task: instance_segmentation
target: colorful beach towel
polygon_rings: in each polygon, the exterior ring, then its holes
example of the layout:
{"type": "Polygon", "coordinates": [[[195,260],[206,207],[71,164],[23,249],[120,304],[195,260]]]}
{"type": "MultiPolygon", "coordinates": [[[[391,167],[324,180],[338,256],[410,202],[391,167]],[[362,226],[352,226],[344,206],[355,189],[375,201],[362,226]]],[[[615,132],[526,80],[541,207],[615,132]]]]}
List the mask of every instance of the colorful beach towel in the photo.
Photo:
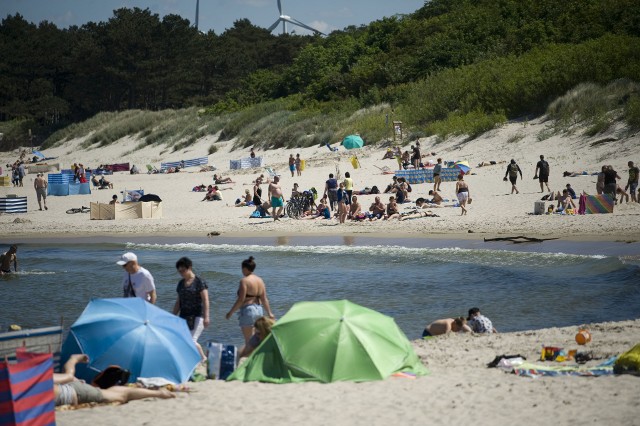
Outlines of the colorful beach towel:
{"type": "Polygon", "coordinates": [[[605,194],[601,195],[589,195],[583,194],[580,198],[580,202],[579,212],[585,212],[583,214],[598,214],[613,213],[614,207],[614,199],[608,195],[605,194]]]}
{"type": "Polygon", "coordinates": [[[567,366],[547,366],[525,362],[513,368],[513,373],[519,376],[530,377],[534,377],[547,376],[551,377],[564,376],[578,376],[589,377],[610,375],[614,375],[613,365],[618,357],[613,357],[595,367],[567,366]]]}

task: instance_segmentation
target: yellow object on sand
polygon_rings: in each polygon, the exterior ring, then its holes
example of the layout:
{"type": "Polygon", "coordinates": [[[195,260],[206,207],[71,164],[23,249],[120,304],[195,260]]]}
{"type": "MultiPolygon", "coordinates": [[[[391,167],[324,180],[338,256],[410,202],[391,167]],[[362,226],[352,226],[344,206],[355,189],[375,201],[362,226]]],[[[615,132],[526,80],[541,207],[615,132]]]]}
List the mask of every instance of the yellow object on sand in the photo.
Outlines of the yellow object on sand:
{"type": "Polygon", "coordinates": [[[300,159],[300,170],[303,171],[305,170],[306,166],[306,160],[302,159],[301,161],[300,159]]]}
{"type": "Polygon", "coordinates": [[[357,157],[358,156],[352,156],[350,159],[350,161],[354,169],[358,169],[360,166],[359,161],[357,157]]]}

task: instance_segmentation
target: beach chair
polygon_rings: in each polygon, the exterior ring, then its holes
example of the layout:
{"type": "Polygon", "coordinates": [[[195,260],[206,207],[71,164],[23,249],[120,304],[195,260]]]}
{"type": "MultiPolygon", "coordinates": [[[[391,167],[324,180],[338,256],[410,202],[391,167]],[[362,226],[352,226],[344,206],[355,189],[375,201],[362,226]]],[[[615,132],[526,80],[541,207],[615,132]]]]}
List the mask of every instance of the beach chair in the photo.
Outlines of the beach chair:
{"type": "Polygon", "coordinates": [[[148,164],[146,167],[148,172],[146,173],[151,174],[155,174],[159,173],[158,169],[154,166],[148,164]]]}
{"type": "Polygon", "coordinates": [[[62,342],[63,328],[61,324],[60,326],[14,331],[12,331],[0,334],[0,359],[4,360],[6,358],[10,361],[15,361],[16,350],[21,348],[30,352],[45,353],[53,353],[53,358],[54,368],[58,371],[60,367],[60,357],[62,342]]]}
{"type": "Polygon", "coordinates": [[[278,175],[276,171],[270,167],[265,167],[265,170],[270,177],[273,178],[278,175]]]}

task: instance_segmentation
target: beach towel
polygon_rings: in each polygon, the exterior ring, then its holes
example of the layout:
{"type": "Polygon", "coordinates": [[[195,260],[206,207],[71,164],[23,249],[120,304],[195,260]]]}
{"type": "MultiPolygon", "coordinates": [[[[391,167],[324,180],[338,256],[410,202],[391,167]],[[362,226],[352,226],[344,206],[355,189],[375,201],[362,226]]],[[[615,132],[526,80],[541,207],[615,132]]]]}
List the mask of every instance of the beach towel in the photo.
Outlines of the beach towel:
{"type": "MultiPolygon", "coordinates": [[[[589,195],[583,194],[584,198],[584,208],[585,214],[600,214],[613,213],[614,207],[614,199],[608,195],[605,194],[601,195],[589,195]]],[[[582,195],[580,201],[582,203],[582,195]]],[[[581,207],[579,211],[583,209],[581,207]]]]}
{"type": "Polygon", "coordinates": [[[618,357],[614,357],[594,367],[570,366],[547,366],[525,362],[513,368],[513,373],[520,376],[533,378],[543,376],[553,377],[564,376],[577,376],[590,377],[612,375],[614,374],[613,365],[618,357]]]}

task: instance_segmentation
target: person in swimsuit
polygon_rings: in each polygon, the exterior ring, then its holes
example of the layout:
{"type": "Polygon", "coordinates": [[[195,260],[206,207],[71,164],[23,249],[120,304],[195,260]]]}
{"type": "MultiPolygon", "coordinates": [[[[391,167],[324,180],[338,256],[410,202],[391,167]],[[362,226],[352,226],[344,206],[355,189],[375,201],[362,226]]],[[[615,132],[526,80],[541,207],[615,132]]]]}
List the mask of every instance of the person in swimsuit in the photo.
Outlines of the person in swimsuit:
{"type": "Polygon", "coordinates": [[[266,313],[269,318],[275,319],[270,307],[266,292],[266,287],[263,280],[258,276],[254,274],[256,264],[252,256],[242,262],[242,269],[243,277],[240,281],[239,287],[237,293],[237,300],[226,315],[227,321],[237,311],[239,311],[239,324],[245,339],[245,344],[247,344],[253,333],[253,329],[254,323],[266,313]]]}
{"type": "Polygon", "coordinates": [[[465,207],[468,201],[471,202],[470,195],[468,185],[464,180],[464,175],[460,173],[456,186],[456,192],[459,203],[462,210],[461,215],[466,215],[467,211],[465,207]]]}
{"type": "Polygon", "coordinates": [[[296,156],[295,163],[295,167],[297,172],[297,176],[300,177],[302,173],[302,160],[299,153],[296,156]]]}
{"type": "Polygon", "coordinates": [[[130,401],[148,398],[153,398],[168,399],[177,397],[174,393],[164,389],[153,390],[135,387],[123,386],[114,386],[107,389],[101,389],[78,380],[75,376],[75,366],[79,363],[88,363],[89,359],[87,355],[81,354],[73,354],[65,364],[63,373],[54,373],[53,377],[55,406],[67,405],[76,406],[76,405],[90,403],[126,403],[130,401]]]}
{"type": "Polygon", "coordinates": [[[361,213],[361,205],[358,200],[358,198],[355,194],[352,198],[352,202],[348,213],[348,218],[352,220],[360,220],[364,218],[361,213]]]}
{"type": "Polygon", "coordinates": [[[385,212],[386,208],[385,204],[381,202],[380,196],[376,196],[375,199],[374,203],[370,206],[369,210],[371,213],[369,217],[370,221],[373,221],[378,220],[384,217],[385,212]]]}
{"type": "Polygon", "coordinates": [[[449,318],[437,320],[426,326],[422,334],[422,338],[426,337],[442,335],[447,334],[451,332],[464,332],[473,333],[473,330],[467,324],[467,320],[463,317],[454,318],[449,318]]]}
{"type": "Polygon", "coordinates": [[[384,219],[384,220],[388,220],[398,218],[400,217],[395,197],[391,196],[389,200],[389,204],[387,206],[387,214],[384,219]]]}
{"type": "Polygon", "coordinates": [[[262,183],[262,176],[256,178],[255,184],[253,188],[253,202],[256,207],[262,205],[262,200],[261,198],[262,194],[262,190],[260,186],[262,183]]]}
{"type": "Polygon", "coordinates": [[[279,221],[284,209],[284,201],[283,197],[282,190],[279,184],[280,176],[275,176],[273,182],[269,186],[268,190],[271,202],[272,210],[272,216],[275,221],[279,221]]]}
{"type": "Polygon", "coordinates": [[[428,194],[428,195],[432,196],[432,199],[428,201],[426,201],[430,204],[434,204],[440,206],[443,201],[443,199],[441,195],[436,191],[430,190],[428,194]]]}
{"type": "Polygon", "coordinates": [[[48,184],[47,180],[45,180],[42,173],[38,173],[36,178],[34,181],[34,188],[36,192],[38,204],[39,204],[39,210],[42,211],[42,202],[44,202],[44,210],[48,210],[46,203],[47,192],[48,184]]]}
{"type": "Polygon", "coordinates": [[[11,264],[13,263],[15,273],[18,269],[17,250],[17,245],[12,245],[7,252],[3,253],[0,257],[0,275],[8,274],[11,273],[11,264]]]}
{"type": "Polygon", "coordinates": [[[271,329],[275,322],[273,319],[266,317],[260,317],[254,324],[255,333],[251,337],[245,346],[240,349],[238,357],[241,358],[249,356],[271,332],[271,329]]]}
{"type": "Polygon", "coordinates": [[[437,163],[434,167],[433,173],[434,179],[434,187],[433,191],[440,191],[441,179],[442,162],[442,158],[438,158],[437,163]]]}
{"type": "Polygon", "coordinates": [[[339,188],[337,192],[338,210],[338,217],[339,223],[345,223],[348,213],[348,205],[350,205],[349,198],[347,193],[344,187],[344,183],[340,183],[339,188]]]}
{"type": "Polygon", "coordinates": [[[635,166],[633,161],[628,161],[628,168],[629,166],[628,175],[628,180],[627,184],[624,189],[627,190],[628,188],[631,198],[631,202],[638,202],[638,198],[636,194],[637,189],[639,181],[640,173],[640,169],[636,166],[635,166]]]}
{"type": "Polygon", "coordinates": [[[289,168],[291,175],[292,179],[295,175],[295,171],[296,167],[295,165],[296,161],[294,156],[292,155],[294,154],[290,154],[289,161],[288,159],[289,168]]]}

